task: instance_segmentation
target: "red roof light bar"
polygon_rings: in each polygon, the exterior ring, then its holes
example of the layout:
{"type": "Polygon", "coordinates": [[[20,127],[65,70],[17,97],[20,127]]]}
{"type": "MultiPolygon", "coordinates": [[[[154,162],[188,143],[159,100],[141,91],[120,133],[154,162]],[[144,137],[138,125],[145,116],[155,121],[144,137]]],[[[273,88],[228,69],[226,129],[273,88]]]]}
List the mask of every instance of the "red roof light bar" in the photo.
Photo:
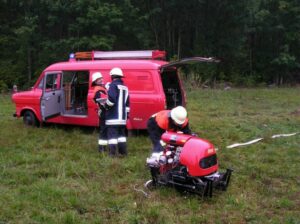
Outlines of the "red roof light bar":
{"type": "Polygon", "coordinates": [[[166,53],[165,51],[153,50],[142,50],[138,51],[93,51],[93,58],[94,60],[101,59],[165,59],[166,55],[166,53]]]}

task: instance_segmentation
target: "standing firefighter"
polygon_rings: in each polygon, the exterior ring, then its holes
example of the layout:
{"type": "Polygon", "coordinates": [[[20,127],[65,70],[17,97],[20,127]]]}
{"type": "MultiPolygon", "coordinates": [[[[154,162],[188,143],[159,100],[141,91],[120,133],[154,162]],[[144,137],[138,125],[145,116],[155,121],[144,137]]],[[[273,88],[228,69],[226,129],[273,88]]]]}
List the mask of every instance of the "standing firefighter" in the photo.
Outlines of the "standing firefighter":
{"type": "Polygon", "coordinates": [[[97,72],[92,75],[92,86],[96,86],[94,88],[94,100],[98,105],[99,125],[99,133],[98,148],[99,152],[103,152],[108,143],[107,140],[107,132],[105,122],[105,109],[104,104],[106,100],[107,91],[103,85],[103,78],[101,72],[97,72]]]}
{"type": "Polygon", "coordinates": [[[107,129],[108,140],[109,150],[109,156],[115,156],[118,150],[120,155],[127,156],[126,131],[126,123],[129,111],[129,99],[128,88],[124,84],[122,78],[124,78],[123,71],[119,68],[114,68],[110,71],[110,75],[112,80],[108,92],[108,97],[106,103],[106,107],[108,108],[106,112],[106,122],[105,122],[107,129]]]}
{"type": "Polygon", "coordinates": [[[181,106],[177,106],[171,110],[164,110],[157,113],[151,116],[152,117],[148,120],[147,127],[149,135],[149,136],[153,145],[153,153],[158,153],[163,151],[163,147],[160,140],[162,135],[165,131],[182,132],[185,134],[191,134],[191,131],[189,127],[189,124],[187,116],[187,112],[185,108],[181,106]]]}

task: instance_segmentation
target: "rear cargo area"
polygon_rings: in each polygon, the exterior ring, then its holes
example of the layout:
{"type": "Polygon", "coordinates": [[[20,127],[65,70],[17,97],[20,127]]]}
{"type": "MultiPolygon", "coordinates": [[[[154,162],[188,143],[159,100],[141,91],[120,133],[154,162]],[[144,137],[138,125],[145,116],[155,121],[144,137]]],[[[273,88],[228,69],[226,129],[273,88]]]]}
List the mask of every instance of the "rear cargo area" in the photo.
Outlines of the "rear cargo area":
{"type": "Polygon", "coordinates": [[[161,73],[161,78],[164,91],[167,103],[167,109],[171,109],[177,106],[181,105],[185,106],[183,104],[183,97],[182,90],[180,86],[179,78],[177,72],[178,71],[173,69],[171,70],[165,70],[165,71],[161,73]]]}

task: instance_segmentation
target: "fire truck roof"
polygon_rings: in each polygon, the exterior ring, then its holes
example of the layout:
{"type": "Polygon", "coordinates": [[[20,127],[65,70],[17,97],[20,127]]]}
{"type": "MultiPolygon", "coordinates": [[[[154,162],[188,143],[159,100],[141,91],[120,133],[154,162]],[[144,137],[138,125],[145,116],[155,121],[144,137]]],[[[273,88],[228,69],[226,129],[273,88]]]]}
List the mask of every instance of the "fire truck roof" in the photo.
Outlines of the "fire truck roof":
{"type": "Polygon", "coordinates": [[[74,61],[69,61],[56,63],[49,66],[44,70],[48,71],[67,70],[96,70],[100,68],[105,70],[106,69],[110,69],[113,67],[119,67],[123,69],[158,69],[163,65],[169,63],[165,61],[155,60],[125,60],[121,59],[119,60],[113,59],[115,60],[96,60],[74,61]]]}

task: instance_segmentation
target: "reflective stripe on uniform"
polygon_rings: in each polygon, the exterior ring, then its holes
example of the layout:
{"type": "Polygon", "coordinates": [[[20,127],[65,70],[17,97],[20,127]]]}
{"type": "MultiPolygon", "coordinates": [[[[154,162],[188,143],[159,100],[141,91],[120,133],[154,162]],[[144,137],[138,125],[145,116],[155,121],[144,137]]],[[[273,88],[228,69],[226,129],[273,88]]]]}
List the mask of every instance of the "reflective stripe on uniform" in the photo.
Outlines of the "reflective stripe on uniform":
{"type": "Polygon", "coordinates": [[[114,119],[110,119],[112,120],[106,120],[105,123],[107,125],[126,125],[126,120],[114,119]]]}
{"type": "MultiPolygon", "coordinates": [[[[121,120],[125,120],[125,118],[123,116],[124,107],[128,97],[128,88],[126,86],[122,85],[117,85],[118,91],[119,89],[118,104],[118,119],[121,120]]],[[[127,107],[125,107],[125,111],[128,112],[130,111],[127,111],[127,107]]]]}
{"type": "Polygon", "coordinates": [[[115,104],[107,99],[106,102],[108,106],[113,106],[115,104]]]}
{"type": "Polygon", "coordinates": [[[126,142],[126,137],[119,137],[118,140],[118,142],[126,142]]]}
{"type": "Polygon", "coordinates": [[[118,144],[118,139],[109,139],[108,142],[109,146],[110,145],[118,144]]]}
{"type": "Polygon", "coordinates": [[[108,145],[108,141],[106,140],[99,139],[98,142],[99,145],[108,145]]]}

